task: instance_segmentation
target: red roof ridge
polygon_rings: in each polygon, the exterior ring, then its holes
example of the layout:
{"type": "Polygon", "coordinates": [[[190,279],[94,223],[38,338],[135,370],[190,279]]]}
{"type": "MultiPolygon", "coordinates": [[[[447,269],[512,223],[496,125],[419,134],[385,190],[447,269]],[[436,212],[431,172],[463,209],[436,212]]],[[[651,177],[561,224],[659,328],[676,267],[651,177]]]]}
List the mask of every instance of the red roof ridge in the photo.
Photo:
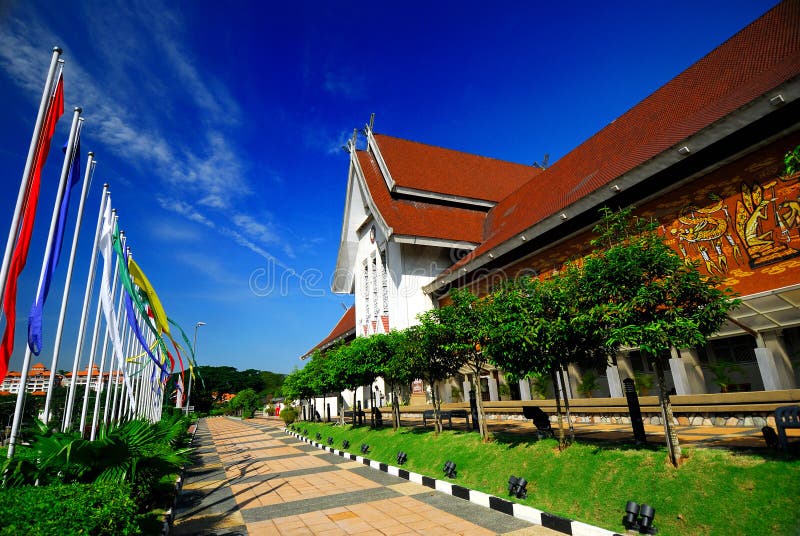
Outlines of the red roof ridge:
{"type": "Polygon", "coordinates": [[[355,305],[348,308],[328,335],[300,358],[304,359],[319,349],[324,349],[341,338],[346,337],[351,330],[355,334],[355,305]]]}
{"type": "Polygon", "coordinates": [[[383,137],[432,148],[443,151],[457,153],[471,157],[481,158],[495,161],[500,163],[509,164],[522,167],[531,170],[540,169],[532,165],[523,164],[494,157],[446,147],[439,145],[409,139],[382,133],[374,132],[375,137],[383,137]]]}
{"type": "Polygon", "coordinates": [[[469,200],[488,201],[490,206],[531,180],[541,172],[540,168],[532,166],[446,148],[382,134],[374,134],[376,145],[394,183],[393,190],[400,188],[410,191],[427,192],[469,200]]]}

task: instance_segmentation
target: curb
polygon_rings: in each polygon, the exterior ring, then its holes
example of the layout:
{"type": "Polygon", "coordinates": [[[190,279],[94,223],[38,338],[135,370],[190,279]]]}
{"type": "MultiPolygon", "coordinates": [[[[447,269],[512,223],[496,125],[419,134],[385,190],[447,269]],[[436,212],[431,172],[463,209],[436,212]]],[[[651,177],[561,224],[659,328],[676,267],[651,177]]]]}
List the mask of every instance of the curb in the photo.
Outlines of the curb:
{"type": "Polygon", "coordinates": [[[572,536],[623,536],[612,531],[577,521],[568,519],[498,497],[457,485],[450,482],[433,478],[347,452],[333,448],[305,437],[285,427],[284,432],[319,449],[324,450],[335,455],[362,463],[367,466],[430,488],[438,491],[511,516],[538,525],[572,536]]]}

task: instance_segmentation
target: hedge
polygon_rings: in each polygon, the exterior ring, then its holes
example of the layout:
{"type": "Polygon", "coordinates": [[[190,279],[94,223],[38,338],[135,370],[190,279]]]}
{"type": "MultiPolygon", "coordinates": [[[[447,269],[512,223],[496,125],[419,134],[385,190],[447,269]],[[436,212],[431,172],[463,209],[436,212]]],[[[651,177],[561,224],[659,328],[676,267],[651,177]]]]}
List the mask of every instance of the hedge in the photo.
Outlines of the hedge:
{"type": "Polygon", "coordinates": [[[28,486],[0,489],[0,536],[15,536],[23,534],[33,536],[47,536],[55,534],[84,535],[126,535],[141,534],[136,504],[130,497],[130,491],[127,485],[93,483],[43,486],[39,487],[28,486]]]}

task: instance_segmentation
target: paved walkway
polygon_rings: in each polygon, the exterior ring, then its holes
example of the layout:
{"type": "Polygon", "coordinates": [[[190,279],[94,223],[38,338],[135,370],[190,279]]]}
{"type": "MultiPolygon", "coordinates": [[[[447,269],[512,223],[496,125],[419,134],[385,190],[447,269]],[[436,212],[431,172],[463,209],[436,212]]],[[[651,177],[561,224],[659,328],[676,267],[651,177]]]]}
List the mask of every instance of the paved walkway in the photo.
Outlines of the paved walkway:
{"type": "Polygon", "coordinates": [[[279,422],[265,419],[243,421],[222,417],[201,419],[195,438],[196,462],[186,473],[182,492],[178,498],[173,535],[322,535],[473,535],[554,536],[561,533],[491,510],[317,449],[284,433],[279,422]]]}

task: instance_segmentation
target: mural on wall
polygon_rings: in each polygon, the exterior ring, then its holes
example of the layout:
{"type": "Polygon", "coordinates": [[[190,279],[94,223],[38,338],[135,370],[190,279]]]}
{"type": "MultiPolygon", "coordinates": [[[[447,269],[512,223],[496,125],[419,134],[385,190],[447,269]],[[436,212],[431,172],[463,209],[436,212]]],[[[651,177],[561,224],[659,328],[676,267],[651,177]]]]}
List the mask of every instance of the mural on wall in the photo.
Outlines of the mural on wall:
{"type": "MultiPolygon", "coordinates": [[[[791,268],[800,268],[800,260],[785,263],[800,256],[800,173],[786,174],[782,155],[787,149],[785,144],[757,153],[744,161],[735,163],[713,173],[694,184],[693,192],[657,204],[650,213],[664,222],[671,221],[668,213],[678,201],[682,203],[675,218],[670,224],[661,226],[667,240],[687,261],[699,261],[702,271],[725,278],[728,285],[734,286],[758,273],[771,274],[782,273],[791,268]],[[705,203],[692,201],[703,195],[705,203]],[[776,148],[783,150],[776,154],[776,148]]],[[[737,289],[741,292],[753,286],[748,281],[747,288],[737,289]]]]}
{"type": "MultiPolygon", "coordinates": [[[[783,157],[800,143],[800,135],[795,134],[744,157],[640,207],[636,212],[641,216],[654,218],[661,223],[661,231],[667,243],[689,262],[698,262],[701,271],[723,278],[723,286],[733,287],[741,296],[800,283],[800,151],[796,149],[798,164],[789,174],[783,157]]],[[[541,275],[557,272],[569,259],[577,260],[590,251],[591,233],[586,232],[571,238],[548,250],[509,267],[507,273],[513,277],[527,273],[541,275]]]]}

